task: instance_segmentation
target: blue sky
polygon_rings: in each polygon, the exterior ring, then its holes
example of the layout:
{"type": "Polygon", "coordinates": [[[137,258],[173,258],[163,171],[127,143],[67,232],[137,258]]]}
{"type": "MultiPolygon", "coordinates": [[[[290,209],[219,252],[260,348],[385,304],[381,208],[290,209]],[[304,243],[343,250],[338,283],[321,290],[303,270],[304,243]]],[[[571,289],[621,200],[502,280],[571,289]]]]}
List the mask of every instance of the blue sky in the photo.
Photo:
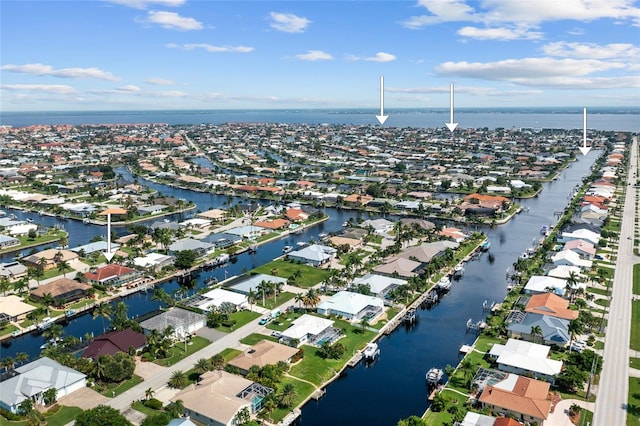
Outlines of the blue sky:
{"type": "Polygon", "coordinates": [[[630,0],[477,0],[361,1],[272,1],[134,0],[58,1],[0,0],[0,111],[293,108],[380,108],[380,76],[384,76],[384,109],[449,107],[449,86],[454,83],[456,107],[565,106],[640,106],[640,1],[630,0]]]}

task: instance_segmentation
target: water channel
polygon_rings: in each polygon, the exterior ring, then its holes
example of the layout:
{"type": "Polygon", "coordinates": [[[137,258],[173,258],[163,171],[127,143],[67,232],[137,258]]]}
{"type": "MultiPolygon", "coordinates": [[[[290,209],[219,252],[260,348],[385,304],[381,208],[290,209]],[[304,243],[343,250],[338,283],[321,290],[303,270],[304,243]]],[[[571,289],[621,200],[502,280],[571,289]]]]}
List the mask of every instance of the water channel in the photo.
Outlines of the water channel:
{"type": "MultiPolygon", "coordinates": [[[[410,329],[402,327],[379,341],[381,355],[375,363],[368,366],[363,363],[352,369],[347,369],[341,377],[328,387],[326,395],[320,401],[312,401],[305,406],[298,421],[300,425],[354,424],[393,425],[400,419],[414,414],[421,415],[428,406],[425,373],[430,367],[457,363],[459,346],[474,341],[475,334],[466,332],[465,326],[467,319],[479,320],[484,317],[482,301],[501,301],[506,294],[506,271],[540,234],[540,226],[555,223],[554,211],[565,209],[570,191],[586,177],[599,152],[592,152],[589,156],[580,158],[561,174],[560,179],[545,184],[539,197],[521,202],[525,211],[503,226],[482,229],[492,243],[490,252],[467,264],[464,277],[454,283],[451,291],[433,309],[419,311],[417,323],[410,329]]],[[[298,235],[292,235],[259,247],[255,254],[242,253],[235,262],[220,268],[200,273],[196,290],[207,278],[215,277],[220,281],[266,263],[279,255],[285,245],[293,245],[300,241],[318,240],[318,233],[339,231],[346,220],[359,217],[356,211],[327,209],[329,220],[298,235]]],[[[70,247],[87,243],[94,235],[106,233],[105,228],[70,220],[61,222],[57,219],[28,212],[10,211],[20,218],[32,217],[35,222],[51,226],[60,223],[69,233],[70,247]]],[[[139,179],[140,182],[167,195],[193,201],[201,211],[238,202],[240,198],[188,191],[139,179]]],[[[26,352],[32,359],[37,357],[44,340],[40,335],[33,333],[6,341],[0,349],[0,358],[14,356],[18,352],[26,352]]],[[[66,335],[83,336],[87,333],[103,333],[102,321],[86,314],[70,320],[64,327],[66,335]]],[[[157,301],[151,301],[152,291],[135,293],[124,298],[130,317],[141,316],[158,307],[157,301]]],[[[177,282],[173,279],[161,285],[169,294],[179,287],[177,282]]],[[[126,179],[134,179],[126,169],[116,169],[126,179]]]]}

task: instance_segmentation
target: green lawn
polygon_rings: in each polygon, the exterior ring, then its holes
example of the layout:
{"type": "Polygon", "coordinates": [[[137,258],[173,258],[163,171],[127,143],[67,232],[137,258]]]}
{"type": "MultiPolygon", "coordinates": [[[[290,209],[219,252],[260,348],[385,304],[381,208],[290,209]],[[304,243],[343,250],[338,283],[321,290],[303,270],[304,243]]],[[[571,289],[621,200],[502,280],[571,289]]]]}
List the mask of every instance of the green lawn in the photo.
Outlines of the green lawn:
{"type": "Polygon", "coordinates": [[[171,347],[169,357],[162,359],[154,360],[155,363],[162,366],[169,366],[174,364],[184,358],[200,350],[211,343],[209,340],[199,336],[193,336],[186,347],[186,352],[184,343],[178,343],[171,347]]]}
{"type": "Polygon", "coordinates": [[[596,304],[604,307],[608,307],[610,305],[610,301],[609,299],[597,298],[599,299],[595,299],[594,302],[596,304]]]}
{"type": "Polygon", "coordinates": [[[392,320],[399,311],[399,309],[389,307],[391,308],[388,308],[386,313],[386,317],[378,319],[375,324],[373,324],[370,326],[379,330],[390,321],[392,320]]]}
{"type": "Polygon", "coordinates": [[[257,312],[241,310],[233,313],[229,315],[229,320],[235,320],[236,324],[232,327],[228,327],[221,325],[215,328],[217,330],[225,332],[230,332],[239,328],[245,325],[251,321],[259,317],[261,315],[257,312]]]}
{"type": "Polygon", "coordinates": [[[227,362],[232,359],[236,356],[242,353],[242,351],[235,349],[229,348],[227,348],[220,352],[225,362],[227,362]]]}
{"type": "Polygon", "coordinates": [[[257,305],[265,308],[266,309],[274,309],[286,302],[294,298],[296,294],[288,292],[282,292],[277,295],[277,300],[272,297],[265,299],[265,303],[263,305],[261,297],[257,297],[257,305]]]}
{"type": "Polygon", "coordinates": [[[252,346],[253,345],[263,340],[268,340],[276,342],[279,340],[276,338],[271,336],[267,336],[263,334],[257,333],[253,333],[240,340],[241,343],[252,346]]]}
{"type": "Polygon", "coordinates": [[[251,271],[253,273],[261,273],[273,275],[288,279],[292,277],[296,271],[300,271],[300,276],[297,280],[296,285],[302,288],[308,288],[312,287],[326,279],[330,274],[330,270],[321,269],[306,265],[291,262],[283,259],[279,259],[261,266],[251,271]]]}
{"type": "Polygon", "coordinates": [[[608,296],[608,291],[607,289],[603,289],[592,287],[588,287],[587,291],[590,293],[606,296],[608,296]]]}
{"type": "Polygon", "coordinates": [[[626,424],[629,426],[636,426],[640,425],[640,378],[631,377],[629,380],[629,392],[627,412],[627,419],[626,424]]]}
{"type": "Polygon", "coordinates": [[[152,416],[161,413],[161,411],[159,410],[155,410],[151,408],[145,406],[142,402],[138,401],[131,403],[131,407],[136,410],[146,415],[147,416],[152,416]]]}
{"type": "Polygon", "coordinates": [[[632,301],[632,312],[631,333],[630,346],[632,350],[640,350],[640,301],[632,301]]]}
{"type": "Polygon", "coordinates": [[[630,367],[637,369],[640,369],[640,358],[631,357],[630,360],[630,367]]]}
{"type": "MultiPolygon", "coordinates": [[[[292,407],[295,407],[303,401],[307,397],[313,393],[315,389],[311,384],[289,377],[284,377],[277,388],[281,389],[286,383],[291,383],[294,387],[296,391],[297,395],[292,407]]],[[[276,408],[268,417],[273,420],[273,423],[276,423],[284,418],[291,410],[291,408],[287,409],[280,408],[276,408]]]]}
{"type": "Polygon", "coordinates": [[[266,327],[271,330],[279,331],[283,331],[291,325],[293,321],[303,315],[304,312],[298,310],[295,311],[289,311],[279,315],[276,319],[267,324],[266,327]]]}
{"type": "Polygon", "coordinates": [[[633,267],[633,293],[636,294],[640,294],[640,264],[635,264],[633,267]]]}
{"type": "MultiPolygon", "coordinates": [[[[45,412],[46,424],[48,426],[63,426],[69,423],[75,419],[83,410],[77,407],[71,407],[63,406],[54,414],[47,417],[45,412]]],[[[21,421],[9,421],[4,418],[0,416],[0,426],[27,426],[28,424],[27,420],[21,421]]]]}
{"type": "Polygon", "coordinates": [[[113,397],[117,396],[136,385],[144,381],[141,377],[134,375],[133,377],[123,382],[119,383],[111,383],[104,385],[97,385],[94,389],[103,395],[109,397],[113,397]]]}

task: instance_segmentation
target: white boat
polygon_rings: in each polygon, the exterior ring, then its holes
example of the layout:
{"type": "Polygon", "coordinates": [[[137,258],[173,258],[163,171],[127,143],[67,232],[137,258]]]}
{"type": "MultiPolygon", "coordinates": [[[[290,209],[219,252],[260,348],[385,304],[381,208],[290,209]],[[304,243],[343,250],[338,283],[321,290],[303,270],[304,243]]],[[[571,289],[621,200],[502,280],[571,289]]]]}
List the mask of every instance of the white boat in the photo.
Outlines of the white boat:
{"type": "Polygon", "coordinates": [[[40,330],[44,330],[50,328],[51,326],[55,321],[55,320],[50,317],[44,317],[42,321],[37,324],[37,329],[40,330]]]}
{"type": "Polygon", "coordinates": [[[1,210],[0,211],[0,217],[3,217],[7,215],[7,213],[5,211],[1,210]]]}
{"type": "Polygon", "coordinates": [[[376,342],[372,342],[367,344],[365,348],[363,350],[363,354],[366,360],[372,360],[374,359],[379,355],[380,351],[378,346],[376,342]]]}
{"type": "Polygon", "coordinates": [[[432,385],[436,385],[440,383],[442,379],[444,374],[443,370],[433,367],[426,374],[426,380],[428,384],[432,385]]]}
{"type": "Polygon", "coordinates": [[[329,235],[325,232],[321,232],[323,233],[319,233],[318,236],[318,237],[322,239],[323,238],[325,238],[329,235]]]}
{"type": "Polygon", "coordinates": [[[436,287],[442,290],[446,290],[450,289],[451,285],[451,283],[450,279],[446,276],[445,276],[441,278],[436,285],[436,287]]]}
{"type": "Polygon", "coordinates": [[[454,277],[460,277],[464,275],[465,269],[463,265],[461,263],[454,268],[453,273],[454,277]]]}
{"type": "Polygon", "coordinates": [[[283,253],[288,253],[292,251],[293,247],[289,245],[287,245],[283,247],[283,253]]]}
{"type": "Polygon", "coordinates": [[[32,223],[35,221],[31,218],[26,218],[26,222],[31,223],[32,223]]]}

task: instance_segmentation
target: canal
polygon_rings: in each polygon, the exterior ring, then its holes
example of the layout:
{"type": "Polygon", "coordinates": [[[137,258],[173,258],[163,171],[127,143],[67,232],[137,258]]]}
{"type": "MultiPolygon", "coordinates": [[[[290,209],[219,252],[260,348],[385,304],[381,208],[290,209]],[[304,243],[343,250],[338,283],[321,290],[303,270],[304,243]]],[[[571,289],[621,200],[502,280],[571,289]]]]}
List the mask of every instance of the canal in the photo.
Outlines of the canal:
{"type": "MultiPolygon", "coordinates": [[[[482,228],[492,243],[490,252],[467,264],[464,277],[454,283],[450,292],[432,309],[419,311],[417,323],[411,328],[400,327],[390,335],[379,339],[381,354],[376,362],[368,366],[363,363],[354,368],[345,370],[344,374],[328,387],[326,395],[320,400],[306,404],[298,421],[299,425],[355,424],[394,425],[400,419],[414,414],[421,415],[428,406],[425,374],[433,365],[442,368],[447,364],[454,365],[460,360],[458,353],[460,345],[472,343],[476,334],[466,332],[466,319],[480,320],[484,317],[482,301],[501,301],[506,294],[506,271],[540,234],[540,226],[555,223],[554,211],[565,209],[570,192],[590,172],[590,168],[599,153],[594,152],[581,158],[562,173],[560,179],[545,184],[539,197],[521,202],[526,209],[507,224],[494,229],[482,228]]],[[[298,235],[292,235],[259,247],[255,254],[243,253],[234,262],[213,270],[200,272],[195,290],[203,285],[207,279],[214,277],[220,281],[262,265],[279,256],[284,245],[293,245],[301,241],[318,240],[318,233],[339,231],[346,220],[359,217],[359,212],[345,210],[327,209],[329,220],[298,235]]],[[[19,217],[29,217],[48,226],[59,224],[69,232],[70,247],[87,243],[94,235],[105,235],[106,228],[70,220],[62,222],[58,219],[27,212],[11,211],[19,217]]],[[[185,190],[138,179],[142,183],[167,195],[193,201],[201,211],[216,207],[223,208],[244,199],[185,190]]],[[[44,340],[40,335],[33,333],[5,341],[0,349],[0,358],[14,356],[18,352],[26,352],[32,359],[38,356],[44,340]]],[[[83,336],[87,333],[103,333],[102,319],[93,319],[90,313],[69,320],[64,326],[66,335],[83,336]]],[[[141,316],[158,307],[158,301],[151,301],[152,291],[135,293],[120,300],[127,302],[129,317],[141,316]]],[[[175,279],[160,285],[169,294],[179,287],[175,279]]],[[[126,169],[119,168],[116,172],[126,179],[134,179],[126,169]]],[[[121,234],[125,228],[116,229],[121,234]]]]}
{"type": "Polygon", "coordinates": [[[431,367],[444,368],[447,364],[456,365],[460,360],[459,350],[461,345],[473,343],[476,336],[474,332],[466,333],[466,323],[469,318],[476,321],[484,318],[483,300],[501,302],[507,294],[506,272],[534,240],[540,240],[540,226],[555,223],[554,211],[565,209],[572,190],[589,172],[600,152],[585,157],[579,156],[579,160],[566,169],[558,180],[544,184],[542,193],[536,198],[522,201],[524,211],[506,224],[493,229],[487,227],[480,229],[486,233],[491,244],[490,253],[484,253],[477,259],[466,264],[464,277],[454,282],[451,290],[434,308],[418,311],[416,324],[410,329],[402,325],[393,333],[379,339],[380,357],[369,367],[363,362],[354,368],[348,368],[340,378],[328,386],[326,394],[318,401],[312,400],[303,407],[301,416],[297,421],[300,426],[365,424],[370,425],[395,425],[398,420],[414,415],[421,416],[429,405],[425,375],[431,367]]]}

